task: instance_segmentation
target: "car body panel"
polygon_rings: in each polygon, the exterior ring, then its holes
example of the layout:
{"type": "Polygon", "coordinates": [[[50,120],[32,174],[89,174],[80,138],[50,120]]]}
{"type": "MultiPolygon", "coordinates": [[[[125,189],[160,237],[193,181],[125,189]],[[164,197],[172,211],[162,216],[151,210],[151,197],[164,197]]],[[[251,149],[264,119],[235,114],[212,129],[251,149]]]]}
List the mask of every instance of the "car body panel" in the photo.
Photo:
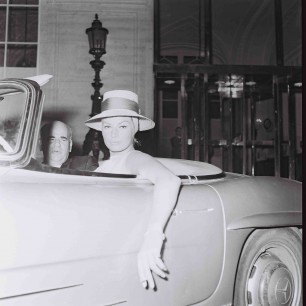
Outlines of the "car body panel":
{"type": "MultiPolygon", "coordinates": [[[[13,152],[0,152],[0,304],[4,306],[50,306],[71,305],[75,306],[146,305],[150,306],[163,305],[167,306],[194,305],[231,305],[237,269],[242,248],[252,232],[258,228],[301,226],[302,194],[301,183],[284,179],[268,177],[255,177],[226,173],[211,164],[182,160],[157,159],[182,179],[182,184],[177,202],[165,230],[166,239],[163,251],[163,258],[169,270],[166,280],[155,277],[157,290],[144,290],[139,281],[137,271],[137,253],[140,247],[149,217],[152,200],[153,185],[141,177],[90,172],[49,167],[38,162],[35,155],[42,109],[43,94],[38,84],[32,81],[14,79],[0,82],[0,91],[18,94],[26,100],[20,126],[18,140],[13,152]]],[[[17,104],[19,99],[13,99],[17,104]]]]}
{"type": "MultiPolygon", "coordinates": [[[[56,174],[45,174],[16,169],[11,171],[12,178],[6,174],[6,180],[12,183],[1,184],[0,194],[6,194],[2,199],[0,212],[1,218],[1,233],[5,233],[1,240],[1,245],[5,246],[5,252],[1,255],[0,268],[5,270],[35,266],[49,265],[55,263],[85,260],[90,258],[128,255],[135,259],[146,227],[150,205],[152,201],[152,185],[148,183],[121,182],[115,179],[90,177],[85,178],[87,183],[83,185],[84,177],[75,177],[56,174]],[[24,196],[17,201],[11,201],[16,197],[16,189],[24,196]],[[123,198],[134,200],[126,202],[122,201],[123,198]],[[26,183],[17,183],[26,179],[26,183]]],[[[190,301],[190,292],[198,299],[202,299],[212,294],[218,283],[222,269],[224,250],[224,224],[222,208],[214,191],[208,187],[192,185],[187,188],[182,188],[175,212],[167,228],[166,234],[168,239],[164,253],[165,260],[172,275],[168,276],[177,282],[169,282],[168,290],[174,290],[179,283],[182,290],[175,290],[178,300],[190,301]],[[202,284],[201,277],[204,273],[212,275],[210,282],[200,287],[196,296],[194,283],[202,284]],[[216,239],[212,248],[211,235],[215,235],[216,239]],[[186,274],[191,275],[193,282],[186,278],[186,274]],[[205,196],[205,201],[200,200],[205,196]]],[[[42,290],[40,280],[37,285],[25,292],[2,292],[2,297],[42,290]]],[[[22,287],[13,279],[17,289],[22,287]]],[[[63,286],[76,285],[69,282],[63,286]]],[[[52,285],[43,290],[54,289],[52,285]]],[[[137,276],[135,283],[139,286],[137,276]]]]}

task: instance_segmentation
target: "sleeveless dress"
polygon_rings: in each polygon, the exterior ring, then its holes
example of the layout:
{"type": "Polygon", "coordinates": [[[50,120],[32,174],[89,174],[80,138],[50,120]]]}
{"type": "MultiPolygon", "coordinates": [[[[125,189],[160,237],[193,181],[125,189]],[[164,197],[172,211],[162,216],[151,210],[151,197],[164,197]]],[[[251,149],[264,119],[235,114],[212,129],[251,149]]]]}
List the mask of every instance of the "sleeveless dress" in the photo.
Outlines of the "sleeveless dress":
{"type": "Polygon", "coordinates": [[[129,155],[136,151],[134,149],[123,154],[112,156],[107,160],[103,160],[99,161],[99,167],[94,170],[94,172],[112,173],[117,174],[134,174],[126,167],[127,163],[127,159],[129,155]]]}

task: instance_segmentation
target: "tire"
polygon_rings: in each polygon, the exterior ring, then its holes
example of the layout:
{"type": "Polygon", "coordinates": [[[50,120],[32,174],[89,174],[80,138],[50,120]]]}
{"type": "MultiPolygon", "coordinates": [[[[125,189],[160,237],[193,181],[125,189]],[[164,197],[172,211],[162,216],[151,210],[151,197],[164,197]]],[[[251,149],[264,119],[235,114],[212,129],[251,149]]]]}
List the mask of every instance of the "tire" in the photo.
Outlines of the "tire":
{"type": "Polygon", "coordinates": [[[247,240],[242,252],[236,276],[233,306],[244,306],[248,305],[257,306],[302,306],[302,234],[300,230],[296,228],[272,228],[270,229],[259,229],[254,231],[247,240]]]}

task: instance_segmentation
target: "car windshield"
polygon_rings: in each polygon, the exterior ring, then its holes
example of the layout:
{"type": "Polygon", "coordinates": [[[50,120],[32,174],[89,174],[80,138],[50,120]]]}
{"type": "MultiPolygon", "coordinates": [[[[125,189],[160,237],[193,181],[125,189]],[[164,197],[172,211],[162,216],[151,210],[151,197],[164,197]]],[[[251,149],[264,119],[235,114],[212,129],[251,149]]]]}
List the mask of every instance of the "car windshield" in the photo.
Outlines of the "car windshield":
{"type": "Polygon", "coordinates": [[[13,92],[9,92],[8,88],[1,88],[0,91],[0,154],[9,154],[13,153],[17,150],[17,146],[20,136],[20,129],[22,117],[24,111],[26,98],[26,93],[21,91],[16,90],[13,92]]]}

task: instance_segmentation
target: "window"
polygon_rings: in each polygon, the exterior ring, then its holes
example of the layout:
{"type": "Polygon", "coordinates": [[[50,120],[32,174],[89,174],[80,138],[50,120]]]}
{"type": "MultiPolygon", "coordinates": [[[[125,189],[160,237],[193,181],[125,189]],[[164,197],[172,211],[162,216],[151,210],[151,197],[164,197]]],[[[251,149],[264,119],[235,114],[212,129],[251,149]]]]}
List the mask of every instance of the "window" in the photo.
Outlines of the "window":
{"type": "Polygon", "coordinates": [[[0,67],[36,67],[37,61],[38,31],[38,4],[39,0],[0,0],[0,67]]]}
{"type": "Polygon", "coordinates": [[[178,94],[176,90],[173,91],[169,90],[164,90],[163,95],[163,118],[178,118],[178,107],[177,94],[178,94]]]}

